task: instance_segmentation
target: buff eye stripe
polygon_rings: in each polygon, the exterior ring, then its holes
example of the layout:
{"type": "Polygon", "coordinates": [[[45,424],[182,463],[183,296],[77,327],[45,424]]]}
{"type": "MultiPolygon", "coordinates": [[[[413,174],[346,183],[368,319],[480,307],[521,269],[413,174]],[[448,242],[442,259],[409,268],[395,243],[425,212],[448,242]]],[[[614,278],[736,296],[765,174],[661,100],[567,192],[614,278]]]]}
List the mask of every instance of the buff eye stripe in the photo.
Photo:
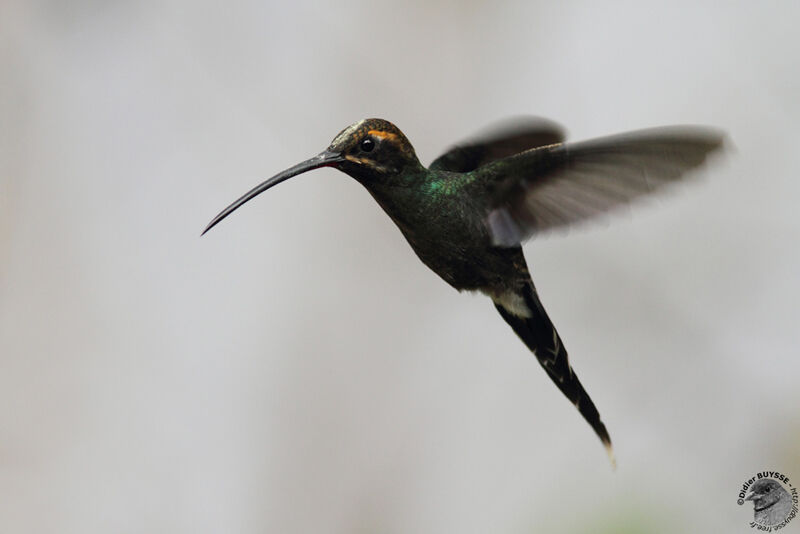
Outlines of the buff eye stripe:
{"type": "Polygon", "coordinates": [[[362,164],[365,163],[365,160],[361,158],[358,158],[354,156],[350,155],[345,155],[345,159],[354,163],[362,164]]]}
{"type": "Polygon", "coordinates": [[[375,161],[368,158],[361,158],[350,155],[345,155],[345,159],[351,162],[361,165],[365,165],[375,170],[383,172],[387,171],[388,167],[377,164],[375,161]]]}
{"type": "Polygon", "coordinates": [[[388,140],[393,142],[397,141],[397,134],[380,130],[368,130],[368,134],[378,138],[388,140]]]}

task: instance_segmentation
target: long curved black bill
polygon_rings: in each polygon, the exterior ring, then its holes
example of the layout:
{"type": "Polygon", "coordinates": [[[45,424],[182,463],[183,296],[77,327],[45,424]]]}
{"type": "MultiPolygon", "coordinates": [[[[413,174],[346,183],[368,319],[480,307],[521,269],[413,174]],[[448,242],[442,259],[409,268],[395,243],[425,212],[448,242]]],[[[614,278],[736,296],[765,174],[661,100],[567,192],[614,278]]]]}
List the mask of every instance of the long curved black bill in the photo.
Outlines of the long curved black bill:
{"type": "Polygon", "coordinates": [[[234,202],[217,215],[207,226],[200,236],[202,236],[218,223],[242,205],[266,190],[292,177],[305,172],[322,167],[329,166],[339,162],[344,161],[342,155],[336,152],[327,150],[312,158],[287,169],[258,185],[234,202]]]}

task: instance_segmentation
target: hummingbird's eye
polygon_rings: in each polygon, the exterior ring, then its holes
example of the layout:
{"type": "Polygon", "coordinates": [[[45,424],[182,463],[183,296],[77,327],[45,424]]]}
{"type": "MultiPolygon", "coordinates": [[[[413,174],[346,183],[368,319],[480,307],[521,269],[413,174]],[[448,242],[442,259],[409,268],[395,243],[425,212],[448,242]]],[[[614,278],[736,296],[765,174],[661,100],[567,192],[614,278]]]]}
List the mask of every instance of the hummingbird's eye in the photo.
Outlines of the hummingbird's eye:
{"type": "Polygon", "coordinates": [[[369,137],[365,137],[360,143],[360,149],[364,152],[370,152],[374,149],[375,145],[375,142],[369,137]]]}

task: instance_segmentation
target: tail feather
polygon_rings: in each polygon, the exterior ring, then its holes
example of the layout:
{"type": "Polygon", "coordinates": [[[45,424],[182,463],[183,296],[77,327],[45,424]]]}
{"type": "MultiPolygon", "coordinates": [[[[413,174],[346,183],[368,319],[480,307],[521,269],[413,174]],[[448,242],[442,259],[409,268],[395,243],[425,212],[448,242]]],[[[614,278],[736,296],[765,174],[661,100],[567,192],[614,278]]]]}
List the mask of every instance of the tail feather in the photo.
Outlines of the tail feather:
{"type": "Polygon", "coordinates": [[[612,465],[616,465],[610,437],[595,405],[583,387],[569,363],[567,352],[556,330],[543,307],[531,280],[519,292],[507,293],[493,298],[496,307],[500,314],[537,358],[539,362],[559,389],[576,407],[595,432],[604,445],[612,465]]]}

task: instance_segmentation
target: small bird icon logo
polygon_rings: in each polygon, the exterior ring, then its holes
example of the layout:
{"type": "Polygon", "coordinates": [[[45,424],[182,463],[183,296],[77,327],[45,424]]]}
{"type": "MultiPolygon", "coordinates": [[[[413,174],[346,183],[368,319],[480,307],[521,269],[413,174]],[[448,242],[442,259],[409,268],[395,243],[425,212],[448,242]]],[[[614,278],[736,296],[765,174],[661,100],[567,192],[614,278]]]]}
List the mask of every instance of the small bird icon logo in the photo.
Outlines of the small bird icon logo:
{"type": "Polygon", "coordinates": [[[788,516],[792,508],[792,500],[787,490],[776,480],[769,478],[765,478],[754,483],[751,490],[751,494],[747,496],[745,500],[749,500],[753,502],[754,506],[754,521],[762,525],[769,526],[774,526],[784,521],[788,516]]]}

